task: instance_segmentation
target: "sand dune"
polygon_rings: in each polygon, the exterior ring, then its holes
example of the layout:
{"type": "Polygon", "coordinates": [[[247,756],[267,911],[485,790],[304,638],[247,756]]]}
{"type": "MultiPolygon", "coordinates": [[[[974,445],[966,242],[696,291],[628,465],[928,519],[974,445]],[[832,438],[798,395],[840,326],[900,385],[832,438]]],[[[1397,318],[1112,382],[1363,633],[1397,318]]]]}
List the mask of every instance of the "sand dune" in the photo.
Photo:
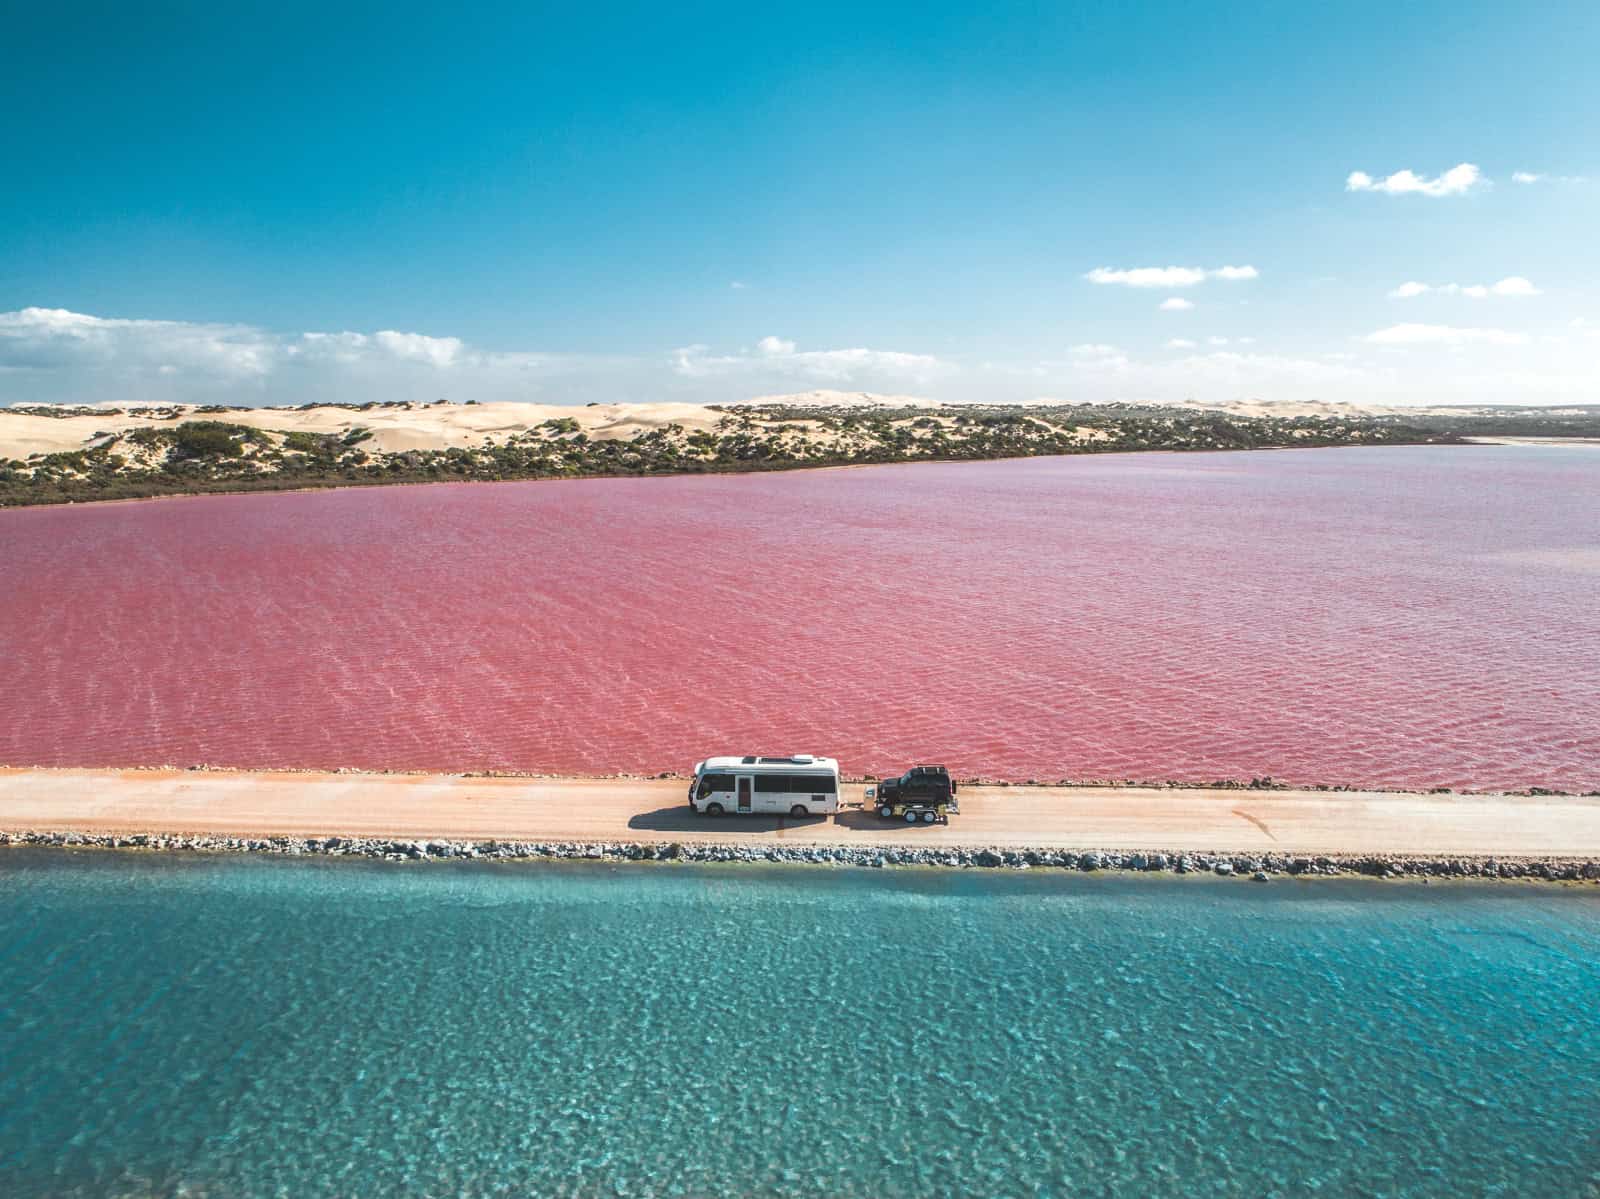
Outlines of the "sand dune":
{"type": "MultiPolygon", "coordinates": [[[[207,413],[192,405],[142,406],[65,416],[37,415],[0,407],[0,459],[26,459],[31,455],[72,451],[92,445],[109,435],[144,426],[170,427],[187,420],[214,419],[270,431],[342,435],[357,427],[371,431],[370,447],[383,452],[477,447],[534,430],[549,420],[571,419],[590,440],[627,440],[673,423],[690,432],[715,430],[727,411],[700,403],[666,402],[574,406],[509,402],[461,405],[444,402],[358,409],[330,406],[231,409],[207,413]]],[[[1504,409],[1379,406],[1333,402],[1248,400],[1213,403],[1189,401],[1174,406],[1251,418],[1316,416],[1354,420],[1374,416],[1419,415],[1494,416],[1504,409]]],[[[964,405],[911,396],[825,390],[754,396],[745,404],[797,408],[943,408],[946,426],[964,405]]],[[[817,424],[798,417],[785,422],[825,442],[833,437],[817,424]]],[[[1085,426],[1076,430],[1081,440],[1102,439],[1105,433],[1085,426]]]]}
{"type": "Polygon", "coordinates": [[[219,413],[201,413],[193,406],[132,408],[116,413],[60,417],[23,414],[0,409],[0,458],[26,459],[30,455],[72,451],[93,443],[103,435],[146,426],[171,427],[188,420],[215,419],[264,430],[341,435],[357,427],[371,430],[373,447],[386,452],[478,446],[535,428],[551,419],[572,418],[590,439],[627,439],[674,422],[691,431],[713,429],[724,414],[705,405],[689,403],[620,404],[570,406],[501,402],[469,405],[435,404],[361,410],[337,407],[237,409],[219,413]]]}
{"type": "MultiPolygon", "coordinates": [[[[27,414],[0,408],[0,460],[83,449],[106,435],[146,426],[171,427],[184,421],[214,419],[264,430],[341,435],[358,427],[372,431],[371,447],[384,452],[474,447],[532,430],[553,419],[572,419],[591,440],[627,440],[674,423],[691,432],[713,430],[727,414],[703,403],[668,402],[573,406],[512,402],[478,404],[435,403],[361,409],[322,406],[309,408],[249,408],[207,413],[191,405],[138,407],[63,417],[27,414]]],[[[824,407],[940,406],[933,402],[910,397],[822,391],[791,395],[754,397],[751,405],[783,404],[824,407]]]]}

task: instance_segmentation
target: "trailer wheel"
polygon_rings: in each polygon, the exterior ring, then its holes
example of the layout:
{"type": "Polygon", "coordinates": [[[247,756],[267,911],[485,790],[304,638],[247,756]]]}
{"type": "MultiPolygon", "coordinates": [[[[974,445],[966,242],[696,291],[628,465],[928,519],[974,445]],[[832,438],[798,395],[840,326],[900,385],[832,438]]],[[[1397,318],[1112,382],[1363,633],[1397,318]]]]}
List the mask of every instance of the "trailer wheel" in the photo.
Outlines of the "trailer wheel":
{"type": "Polygon", "coordinates": [[[937,818],[937,813],[932,810],[927,810],[922,815],[923,821],[927,823],[934,823],[937,818]]]}
{"type": "Polygon", "coordinates": [[[893,810],[890,804],[881,804],[877,810],[880,818],[887,820],[893,818],[893,810]]]}
{"type": "Polygon", "coordinates": [[[712,802],[707,804],[704,810],[705,815],[713,817],[719,817],[723,815],[725,810],[722,804],[716,802],[712,802]]]}
{"type": "Polygon", "coordinates": [[[796,818],[807,818],[810,814],[809,810],[805,805],[797,804],[791,808],[790,813],[791,817],[796,818]]]}

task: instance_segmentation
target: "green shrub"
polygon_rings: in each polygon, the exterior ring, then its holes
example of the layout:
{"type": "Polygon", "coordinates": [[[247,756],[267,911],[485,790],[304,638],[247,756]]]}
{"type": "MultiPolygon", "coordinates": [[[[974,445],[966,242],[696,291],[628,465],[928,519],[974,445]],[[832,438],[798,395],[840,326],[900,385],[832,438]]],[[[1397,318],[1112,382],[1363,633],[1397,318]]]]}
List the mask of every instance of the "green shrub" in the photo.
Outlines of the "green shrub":
{"type": "Polygon", "coordinates": [[[213,421],[183,422],[170,432],[172,446],[171,455],[183,458],[218,457],[235,458],[242,456],[244,436],[252,432],[243,426],[213,421]]]}
{"type": "Polygon", "coordinates": [[[311,433],[300,431],[292,431],[284,434],[283,449],[316,457],[331,457],[341,449],[340,439],[332,435],[311,433]]]}

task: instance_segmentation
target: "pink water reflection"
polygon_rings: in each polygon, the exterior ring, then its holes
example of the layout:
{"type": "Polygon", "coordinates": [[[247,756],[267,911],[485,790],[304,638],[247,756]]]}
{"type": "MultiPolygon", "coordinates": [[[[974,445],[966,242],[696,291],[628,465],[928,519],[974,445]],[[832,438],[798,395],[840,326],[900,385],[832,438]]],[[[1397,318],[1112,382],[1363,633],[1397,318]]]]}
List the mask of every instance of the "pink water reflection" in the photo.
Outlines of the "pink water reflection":
{"type": "Polygon", "coordinates": [[[837,754],[852,774],[938,757],[963,775],[1209,779],[1269,774],[1293,781],[1399,785],[1600,787],[1600,451],[1480,447],[1090,457],[711,478],[411,487],[0,512],[0,761],[16,764],[172,764],[621,772],[679,770],[712,751],[807,750],[837,754]]]}

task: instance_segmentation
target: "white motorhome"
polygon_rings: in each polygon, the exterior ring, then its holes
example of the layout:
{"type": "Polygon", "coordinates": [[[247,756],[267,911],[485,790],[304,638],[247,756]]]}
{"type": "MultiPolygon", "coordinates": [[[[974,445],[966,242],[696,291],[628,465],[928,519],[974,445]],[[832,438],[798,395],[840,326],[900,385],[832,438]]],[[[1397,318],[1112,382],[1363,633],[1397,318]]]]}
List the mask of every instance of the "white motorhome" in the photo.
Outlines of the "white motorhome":
{"type": "Polygon", "coordinates": [[[786,814],[797,817],[837,812],[839,803],[839,772],[837,760],[802,753],[785,757],[748,755],[712,757],[696,764],[688,801],[696,812],[711,816],[733,813],[786,814]]]}

